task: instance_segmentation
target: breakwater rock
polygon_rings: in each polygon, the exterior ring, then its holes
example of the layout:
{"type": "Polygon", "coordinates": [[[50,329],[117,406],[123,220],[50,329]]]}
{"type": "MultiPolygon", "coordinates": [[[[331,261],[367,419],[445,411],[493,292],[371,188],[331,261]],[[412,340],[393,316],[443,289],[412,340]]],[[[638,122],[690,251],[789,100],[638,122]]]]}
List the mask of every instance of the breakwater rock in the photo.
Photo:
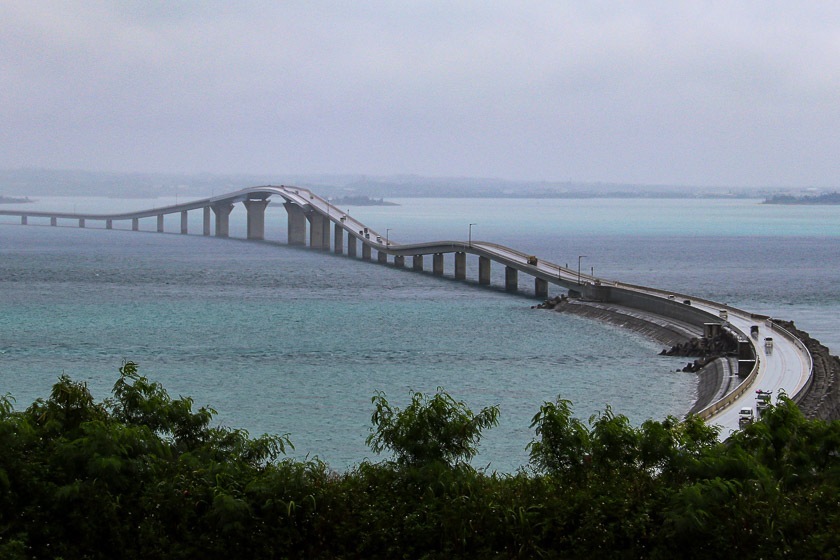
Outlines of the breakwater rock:
{"type": "Polygon", "coordinates": [[[670,349],[662,350],[661,355],[690,357],[716,357],[725,355],[729,353],[737,351],[737,340],[730,332],[724,332],[712,338],[700,337],[693,338],[686,342],[675,344],[670,349]]]}
{"type": "Polygon", "coordinates": [[[669,349],[662,350],[661,355],[686,357],[697,357],[698,359],[687,364],[681,371],[688,372],[698,372],[704,367],[719,357],[730,356],[737,352],[737,340],[731,333],[723,331],[720,335],[711,338],[703,337],[696,337],[684,342],[674,345],[669,349]]]}

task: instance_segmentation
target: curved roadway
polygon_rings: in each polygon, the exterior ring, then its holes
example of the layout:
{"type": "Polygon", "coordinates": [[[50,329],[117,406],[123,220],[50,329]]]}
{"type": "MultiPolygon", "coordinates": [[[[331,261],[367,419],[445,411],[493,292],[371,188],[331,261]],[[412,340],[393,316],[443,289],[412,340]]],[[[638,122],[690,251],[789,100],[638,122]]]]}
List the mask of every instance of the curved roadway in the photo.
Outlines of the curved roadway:
{"type": "MultiPolygon", "coordinates": [[[[567,288],[579,289],[582,285],[603,284],[667,299],[675,297],[674,293],[658,289],[604,280],[539,259],[535,265],[528,264],[529,255],[506,246],[480,241],[440,241],[412,244],[399,244],[385,239],[378,233],[306,188],[279,186],[248,187],[232,193],[161,208],[117,214],[89,214],[44,212],[0,211],[0,215],[66,218],[93,220],[128,220],[198,209],[217,204],[230,204],[250,199],[265,199],[275,194],[307,211],[314,211],[325,217],[347,232],[378,251],[393,255],[410,256],[440,253],[463,252],[486,257],[530,275],[567,288]],[[358,232],[367,230],[370,238],[358,232]]],[[[772,391],[775,395],[784,390],[795,399],[809,385],[812,367],[811,356],[800,340],[762,317],[757,317],[748,312],[722,304],[679,294],[679,298],[690,299],[694,307],[708,313],[710,320],[719,320],[721,310],[728,311],[728,325],[738,335],[752,344],[757,360],[756,367],[747,379],[731,394],[700,412],[708,423],[721,426],[721,437],[725,438],[738,427],[738,412],[743,407],[755,408],[755,390],[772,391]],[[748,336],[752,325],[759,325],[759,336],[754,339],[748,336]],[[772,350],[765,351],[764,337],[773,337],[772,350]]]]}

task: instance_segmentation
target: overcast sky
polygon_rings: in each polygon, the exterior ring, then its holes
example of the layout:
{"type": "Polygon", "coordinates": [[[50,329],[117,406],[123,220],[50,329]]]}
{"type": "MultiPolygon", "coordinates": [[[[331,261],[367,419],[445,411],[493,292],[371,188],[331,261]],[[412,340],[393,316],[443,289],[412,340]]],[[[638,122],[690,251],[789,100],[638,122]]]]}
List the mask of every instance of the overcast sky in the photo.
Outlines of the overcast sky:
{"type": "Polygon", "coordinates": [[[840,186],[840,1],[691,2],[508,1],[268,1],[264,2],[76,1],[0,0],[0,168],[34,167],[113,171],[309,174],[314,173],[415,174],[426,175],[723,186],[840,186]]]}

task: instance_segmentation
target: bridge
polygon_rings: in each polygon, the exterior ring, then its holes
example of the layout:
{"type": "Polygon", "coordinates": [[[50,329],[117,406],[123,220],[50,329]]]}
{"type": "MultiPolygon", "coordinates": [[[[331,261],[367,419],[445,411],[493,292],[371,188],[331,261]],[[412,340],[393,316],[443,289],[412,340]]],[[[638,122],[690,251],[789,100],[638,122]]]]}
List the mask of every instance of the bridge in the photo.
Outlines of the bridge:
{"type": "Polygon", "coordinates": [[[738,428],[738,410],[755,405],[754,390],[785,391],[798,403],[810,388],[813,365],[810,354],[801,341],[769,319],[728,305],[663,290],[598,278],[539,258],[502,245],[480,241],[437,241],[424,243],[402,244],[390,240],[306,188],[286,186],[260,186],[212,197],[154,209],[116,214],[61,213],[42,211],[0,210],[0,215],[19,217],[21,225],[28,225],[30,219],[47,219],[52,227],[68,220],[82,228],[93,222],[103,222],[106,229],[112,229],[115,221],[131,221],[131,229],[139,232],[139,219],[156,218],[157,232],[164,232],[164,215],[180,214],[180,234],[188,234],[188,212],[203,212],[203,234],[220,237],[229,237],[229,217],[234,205],[241,202],[247,211],[247,240],[265,240],[265,210],[273,195],[281,198],[288,217],[288,245],[305,246],[315,249],[371,261],[375,250],[377,262],[401,268],[406,267],[406,258],[410,258],[412,271],[425,271],[427,256],[431,255],[433,275],[445,275],[444,255],[452,255],[454,262],[450,269],[455,279],[467,280],[467,255],[478,256],[478,284],[490,285],[492,263],[504,266],[504,289],[510,292],[519,291],[519,273],[533,277],[534,295],[539,298],[547,297],[549,283],[567,289],[571,297],[617,304],[651,313],[711,333],[724,329],[739,339],[739,377],[744,378],[736,389],[697,412],[705,421],[722,427],[721,436],[726,437],[738,428]],[[772,348],[765,345],[765,338],[772,338],[772,348]]]}

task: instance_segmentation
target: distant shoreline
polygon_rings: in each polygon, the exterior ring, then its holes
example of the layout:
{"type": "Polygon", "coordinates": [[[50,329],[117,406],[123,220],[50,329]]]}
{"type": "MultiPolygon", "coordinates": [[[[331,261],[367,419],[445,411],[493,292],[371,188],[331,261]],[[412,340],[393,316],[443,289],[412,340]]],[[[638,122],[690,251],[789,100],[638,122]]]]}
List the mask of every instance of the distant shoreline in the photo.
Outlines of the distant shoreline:
{"type": "Polygon", "coordinates": [[[364,196],[344,196],[330,199],[330,203],[335,206],[398,206],[399,204],[392,202],[386,201],[382,198],[377,199],[364,196]]]}
{"type": "Polygon", "coordinates": [[[36,202],[28,197],[9,197],[0,195],[0,204],[12,204],[31,203],[36,202]]]}
{"type": "Polygon", "coordinates": [[[840,193],[835,192],[812,196],[775,195],[764,200],[763,204],[790,205],[840,205],[840,193]]]}

